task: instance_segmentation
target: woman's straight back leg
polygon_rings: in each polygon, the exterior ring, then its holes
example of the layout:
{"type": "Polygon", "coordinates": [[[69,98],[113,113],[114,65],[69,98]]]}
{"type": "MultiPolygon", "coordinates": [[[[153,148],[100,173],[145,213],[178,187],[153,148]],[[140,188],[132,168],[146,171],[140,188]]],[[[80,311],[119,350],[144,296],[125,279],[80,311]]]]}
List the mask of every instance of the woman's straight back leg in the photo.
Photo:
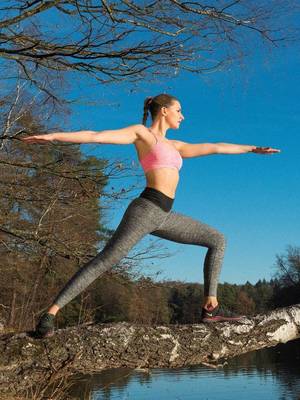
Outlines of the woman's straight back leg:
{"type": "Polygon", "coordinates": [[[130,203],[125,212],[120,223],[114,233],[101,252],[97,254],[94,258],[84,265],[69,281],[54,300],[54,304],[61,308],[69,302],[81,292],[103,273],[118,263],[122,258],[126,256],[133,246],[139,242],[144,236],[160,226],[168,214],[147,200],[139,198],[136,198],[130,203]]]}

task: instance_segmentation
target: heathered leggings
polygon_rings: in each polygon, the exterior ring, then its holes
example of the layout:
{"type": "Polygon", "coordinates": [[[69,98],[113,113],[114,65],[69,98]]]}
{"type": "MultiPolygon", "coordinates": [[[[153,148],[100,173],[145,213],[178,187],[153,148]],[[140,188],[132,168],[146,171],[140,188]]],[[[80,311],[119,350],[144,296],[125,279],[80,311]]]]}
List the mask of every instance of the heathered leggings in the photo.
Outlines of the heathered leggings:
{"type": "Polygon", "coordinates": [[[149,234],[180,243],[203,246],[208,248],[205,258],[204,265],[204,292],[205,296],[216,296],[217,292],[218,279],[224,255],[225,245],[225,240],[224,235],[211,227],[201,222],[184,215],[171,211],[166,212],[148,199],[138,197],[131,201],[124,214],[120,223],[112,236],[105,246],[103,250],[87,263],[74,275],[57,296],[53,303],[61,308],[69,302],[90,285],[95,279],[118,263],[145,235],[149,234]]]}

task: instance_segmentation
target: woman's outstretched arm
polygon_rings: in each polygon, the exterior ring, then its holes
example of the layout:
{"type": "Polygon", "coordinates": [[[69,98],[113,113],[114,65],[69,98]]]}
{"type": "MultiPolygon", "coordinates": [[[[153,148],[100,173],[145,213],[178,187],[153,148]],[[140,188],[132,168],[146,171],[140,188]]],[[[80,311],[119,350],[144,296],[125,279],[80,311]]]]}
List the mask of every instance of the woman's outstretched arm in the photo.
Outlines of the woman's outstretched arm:
{"type": "Polygon", "coordinates": [[[258,147],[254,145],[248,145],[225,143],[199,143],[193,144],[175,140],[173,142],[177,148],[180,153],[182,157],[186,158],[195,157],[214,154],[239,154],[252,152],[257,153],[263,154],[270,153],[277,153],[281,151],[270,147],[258,147]]]}
{"type": "Polygon", "coordinates": [[[217,153],[220,154],[239,154],[251,152],[263,154],[270,153],[276,153],[281,151],[278,149],[274,149],[270,147],[259,147],[252,145],[245,145],[226,143],[217,143],[217,153]]]}
{"type": "Polygon", "coordinates": [[[47,134],[37,135],[25,137],[21,138],[22,141],[28,143],[43,143],[47,142],[58,141],[76,143],[92,143],[115,144],[130,144],[135,142],[139,137],[141,133],[144,126],[140,124],[129,126],[128,127],[116,130],[106,130],[98,132],[89,130],[85,131],[67,132],[58,132],[47,134]]]}

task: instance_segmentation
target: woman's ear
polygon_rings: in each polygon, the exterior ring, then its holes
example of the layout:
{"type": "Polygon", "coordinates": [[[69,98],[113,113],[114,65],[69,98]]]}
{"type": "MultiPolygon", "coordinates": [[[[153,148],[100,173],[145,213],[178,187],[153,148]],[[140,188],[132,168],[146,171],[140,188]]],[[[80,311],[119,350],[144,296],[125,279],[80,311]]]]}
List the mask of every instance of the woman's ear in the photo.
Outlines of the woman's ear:
{"type": "Polygon", "coordinates": [[[162,107],[161,110],[163,116],[166,116],[167,114],[167,110],[166,112],[167,107],[162,107]]]}

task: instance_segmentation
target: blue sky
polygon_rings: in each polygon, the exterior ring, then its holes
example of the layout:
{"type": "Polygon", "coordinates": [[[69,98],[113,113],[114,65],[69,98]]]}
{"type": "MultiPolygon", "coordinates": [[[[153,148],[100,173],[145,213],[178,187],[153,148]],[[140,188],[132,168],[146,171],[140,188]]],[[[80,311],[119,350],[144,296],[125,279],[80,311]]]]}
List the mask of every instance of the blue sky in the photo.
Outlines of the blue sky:
{"type": "MultiPolygon", "coordinates": [[[[233,155],[214,155],[184,160],[173,210],[183,213],[208,224],[222,232],[227,237],[227,246],[220,281],[234,283],[255,282],[260,279],[270,279],[275,271],[276,254],[285,254],[287,245],[300,246],[300,189],[299,154],[300,143],[299,124],[300,120],[299,107],[300,90],[299,51],[295,47],[276,49],[271,53],[253,49],[253,55],[244,59],[244,66],[233,66],[229,69],[204,76],[181,73],[175,78],[156,83],[145,83],[139,87],[123,84],[85,89],[83,80],[79,89],[86,97],[86,105],[76,106],[69,125],[64,130],[90,129],[94,130],[115,129],[141,122],[143,101],[146,96],[167,92],[173,94],[180,99],[185,120],[178,131],[168,131],[167,137],[194,143],[209,142],[222,142],[269,146],[281,149],[281,153],[270,155],[247,154],[233,155]],[[90,95],[103,102],[103,107],[87,105],[90,95]]],[[[144,274],[152,274],[160,270],[159,279],[172,279],[190,282],[203,282],[203,263],[207,248],[180,244],[163,240],[163,245],[175,255],[163,260],[153,260],[145,265],[144,274]]],[[[137,160],[133,145],[81,145],[84,154],[117,159],[137,160]]],[[[118,202],[107,214],[107,225],[111,228],[116,228],[130,200],[126,199],[118,202]]],[[[134,174],[118,184],[124,186],[132,184],[135,178],[134,174]]],[[[146,245],[149,235],[140,245],[146,245]]],[[[138,181],[143,187],[143,178],[138,181]]],[[[140,166],[138,172],[143,172],[140,166]]],[[[142,190],[136,190],[136,195],[142,190]]]]}

